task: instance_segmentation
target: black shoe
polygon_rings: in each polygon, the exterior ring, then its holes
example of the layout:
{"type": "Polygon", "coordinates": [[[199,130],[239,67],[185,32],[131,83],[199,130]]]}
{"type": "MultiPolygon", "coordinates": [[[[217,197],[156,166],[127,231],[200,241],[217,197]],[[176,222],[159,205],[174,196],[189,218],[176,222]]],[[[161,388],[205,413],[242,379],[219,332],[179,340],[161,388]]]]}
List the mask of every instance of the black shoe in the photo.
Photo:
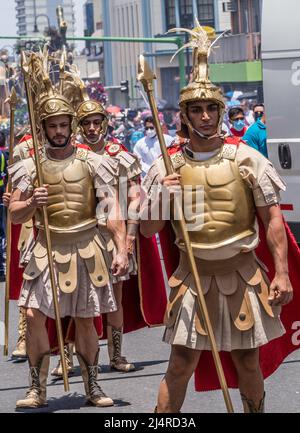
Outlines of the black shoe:
{"type": "Polygon", "coordinates": [[[6,277],[5,274],[1,273],[0,274],[0,282],[5,282],[6,281],[6,277]]]}

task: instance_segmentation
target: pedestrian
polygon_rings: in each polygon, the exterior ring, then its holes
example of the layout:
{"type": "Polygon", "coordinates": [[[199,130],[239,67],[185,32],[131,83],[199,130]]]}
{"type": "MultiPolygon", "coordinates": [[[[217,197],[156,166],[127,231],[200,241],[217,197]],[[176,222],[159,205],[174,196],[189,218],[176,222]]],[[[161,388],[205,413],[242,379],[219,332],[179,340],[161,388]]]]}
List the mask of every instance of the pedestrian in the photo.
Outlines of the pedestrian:
{"type": "Polygon", "coordinates": [[[263,103],[258,103],[260,104],[255,105],[253,109],[254,110],[255,122],[247,131],[243,137],[243,140],[250,146],[258,151],[268,159],[267,140],[267,134],[266,121],[265,108],[263,103]]]}
{"type": "MultiPolygon", "coordinates": [[[[145,176],[156,158],[158,158],[161,153],[160,146],[157,134],[152,116],[149,116],[144,119],[144,130],[145,136],[137,142],[133,150],[134,153],[140,158],[142,166],[142,176],[145,176]]],[[[174,140],[173,137],[164,134],[165,141],[168,147],[174,140]]]]}
{"type": "Polygon", "coordinates": [[[245,134],[248,128],[246,125],[245,120],[244,112],[242,108],[240,107],[233,107],[229,109],[228,116],[231,127],[230,128],[230,135],[234,137],[238,137],[242,138],[245,134]]]}

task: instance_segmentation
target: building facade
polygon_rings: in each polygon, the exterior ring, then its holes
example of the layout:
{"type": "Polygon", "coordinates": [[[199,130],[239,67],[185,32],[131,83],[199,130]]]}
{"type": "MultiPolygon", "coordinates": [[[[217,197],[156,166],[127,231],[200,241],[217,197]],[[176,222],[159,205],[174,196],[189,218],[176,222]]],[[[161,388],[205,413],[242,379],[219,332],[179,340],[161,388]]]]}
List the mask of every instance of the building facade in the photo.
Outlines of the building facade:
{"type": "MultiPolygon", "coordinates": [[[[103,35],[108,36],[143,38],[163,37],[168,30],[174,27],[194,28],[194,17],[197,16],[202,25],[211,27],[218,33],[231,27],[231,16],[229,12],[223,12],[221,0],[101,0],[103,16],[103,35]]],[[[119,43],[104,43],[104,57],[105,85],[110,86],[117,86],[122,81],[127,79],[130,83],[130,95],[133,100],[139,99],[139,92],[136,87],[137,64],[139,54],[143,53],[156,71],[157,79],[156,84],[158,97],[165,100],[174,105],[177,103],[179,92],[179,68],[177,59],[170,65],[170,60],[176,49],[175,45],[155,43],[119,43]]],[[[191,65],[192,57],[190,51],[186,56],[186,63],[191,65]]]]}
{"type": "Polygon", "coordinates": [[[16,8],[16,15],[18,35],[23,36],[27,36],[38,37],[43,35],[46,28],[53,27],[57,27],[56,7],[62,6],[64,10],[64,17],[68,25],[68,29],[67,36],[75,36],[75,23],[74,4],[73,0],[15,0],[16,8]]]}
{"type": "MultiPolygon", "coordinates": [[[[83,6],[84,24],[84,32],[85,36],[89,36],[96,37],[103,36],[103,25],[102,2],[99,0],[87,0],[83,6]]],[[[103,81],[104,74],[103,65],[103,42],[93,41],[86,41],[86,54],[88,63],[92,64],[97,64],[97,68],[95,65],[91,69],[98,72],[93,73],[93,78],[99,79],[103,81]]]]}
{"type": "MultiPolygon", "coordinates": [[[[234,0],[230,1],[218,0],[94,0],[94,3],[101,4],[103,28],[98,35],[140,38],[167,37],[181,37],[184,43],[188,40],[183,33],[174,33],[166,35],[167,31],[173,28],[183,27],[192,29],[194,25],[194,17],[197,16],[201,24],[214,34],[218,35],[225,31],[229,31],[226,37],[221,38],[212,52],[210,58],[210,76],[213,82],[222,86],[225,91],[238,90],[246,92],[262,87],[262,76],[260,56],[260,28],[262,0],[234,0]]],[[[138,100],[140,96],[136,81],[138,56],[142,52],[146,57],[157,74],[156,93],[158,98],[166,101],[173,106],[178,104],[180,74],[177,57],[171,64],[170,59],[177,48],[175,45],[149,42],[135,43],[115,42],[117,43],[104,43],[104,81],[107,86],[118,86],[122,80],[129,80],[130,86],[130,96],[132,101],[138,100]]],[[[186,81],[190,75],[192,63],[192,51],[185,50],[186,81]]]]}

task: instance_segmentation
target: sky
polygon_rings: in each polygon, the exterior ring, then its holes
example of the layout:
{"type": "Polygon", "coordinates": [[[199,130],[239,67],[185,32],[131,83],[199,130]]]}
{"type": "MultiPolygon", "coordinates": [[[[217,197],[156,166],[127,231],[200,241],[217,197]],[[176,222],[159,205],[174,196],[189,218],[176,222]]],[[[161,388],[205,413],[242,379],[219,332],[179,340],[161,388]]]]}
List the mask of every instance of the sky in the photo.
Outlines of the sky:
{"type": "MultiPolygon", "coordinates": [[[[8,35],[13,36],[17,34],[16,21],[15,0],[0,0],[0,9],[1,25],[0,36],[8,35]]],[[[76,36],[82,36],[83,34],[84,21],[83,18],[83,9],[82,7],[86,0],[74,0],[75,9],[76,25],[76,36]]],[[[0,40],[0,49],[4,47],[7,44],[12,45],[14,41],[4,40],[0,40]]]]}

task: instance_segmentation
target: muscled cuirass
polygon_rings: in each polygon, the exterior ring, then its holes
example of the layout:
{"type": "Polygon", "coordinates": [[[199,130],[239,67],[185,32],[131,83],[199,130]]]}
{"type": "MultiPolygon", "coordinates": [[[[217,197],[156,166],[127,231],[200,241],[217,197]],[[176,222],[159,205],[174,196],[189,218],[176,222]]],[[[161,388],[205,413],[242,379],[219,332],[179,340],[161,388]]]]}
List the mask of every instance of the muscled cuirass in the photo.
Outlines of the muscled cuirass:
{"type": "MultiPolygon", "coordinates": [[[[46,159],[42,160],[42,165],[43,179],[44,183],[49,185],[48,191],[49,197],[47,207],[47,211],[50,230],[54,232],[75,233],[86,229],[96,225],[96,196],[92,178],[85,160],[78,158],[74,155],[73,157],[61,161],[46,159]]],[[[41,211],[39,208],[36,214],[37,226],[42,227],[41,211]]]]}
{"type": "MultiPolygon", "coordinates": [[[[238,240],[242,239],[255,233],[254,229],[255,219],[255,210],[252,192],[242,179],[235,157],[227,159],[222,153],[204,162],[196,161],[184,154],[185,164],[176,170],[181,176],[181,182],[182,186],[190,186],[189,190],[184,189],[185,214],[192,215],[196,207],[196,188],[202,185],[204,202],[202,206],[198,207],[200,213],[192,220],[188,221],[187,229],[193,248],[206,249],[212,249],[228,245],[238,240]]],[[[172,218],[172,222],[177,238],[178,246],[183,246],[184,244],[181,238],[178,222],[172,218]]]]}

